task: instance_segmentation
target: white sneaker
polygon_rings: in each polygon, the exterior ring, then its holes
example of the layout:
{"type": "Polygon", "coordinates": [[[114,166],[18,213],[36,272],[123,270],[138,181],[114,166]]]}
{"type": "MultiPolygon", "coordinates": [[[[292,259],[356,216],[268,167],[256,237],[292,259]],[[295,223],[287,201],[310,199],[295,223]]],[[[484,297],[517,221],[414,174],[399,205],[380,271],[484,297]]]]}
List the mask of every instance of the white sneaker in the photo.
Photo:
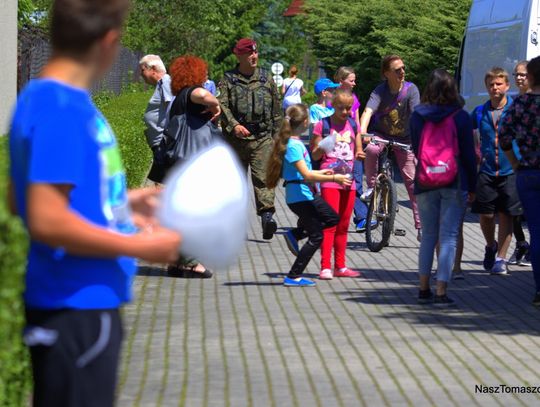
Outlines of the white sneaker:
{"type": "Polygon", "coordinates": [[[363,192],[360,197],[361,200],[366,201],[370,199],[373,192],[373,188],[367,188],[366,191],[363,192]]]}

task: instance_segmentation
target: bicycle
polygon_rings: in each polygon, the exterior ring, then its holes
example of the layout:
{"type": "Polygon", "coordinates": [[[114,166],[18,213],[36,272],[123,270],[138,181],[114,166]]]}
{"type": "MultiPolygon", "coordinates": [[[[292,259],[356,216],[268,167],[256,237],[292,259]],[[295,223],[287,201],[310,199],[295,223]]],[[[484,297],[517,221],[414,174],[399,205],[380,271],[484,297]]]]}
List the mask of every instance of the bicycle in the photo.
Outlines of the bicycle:
{"type": "Polygon", "coordinates": [[[362,137],[369,138],[369,142],[375,144],[381,144],[385,146],[379,156],[377,176],[369,201],[368,211],[366,219],[366,243],[371,252],[377,252],[389,244],[390,236],[392,232],[396,235],[401,236],[405,235],[405,231],[400,229],[394,231],[394,223],[397,210],[397,192],[393,177],[392,161],[388,158],[391,149],[399,148],[405,151],[410,151],[412,146],[391,140],[375,139],[373,134],[362,134],[362,137]]]}

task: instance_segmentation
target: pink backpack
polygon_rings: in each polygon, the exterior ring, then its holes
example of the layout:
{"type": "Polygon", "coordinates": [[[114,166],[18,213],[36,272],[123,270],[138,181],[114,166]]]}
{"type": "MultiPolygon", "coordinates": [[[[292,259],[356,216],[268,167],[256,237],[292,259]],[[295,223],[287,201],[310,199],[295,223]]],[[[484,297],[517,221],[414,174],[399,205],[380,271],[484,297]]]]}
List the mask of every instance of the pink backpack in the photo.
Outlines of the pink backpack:
{"type": "Polygon", "coordinates": [[[446,186],[452,183],[455,179],[458,173],[458,169],[457,158],[459,154],[459,149],[457,135],[457,131],[454,120],[454,116],[459,110],[437,123],[426,121],[422,130],[419,147],[417,173],[417,181],[421,187],[430,188],[437,188],[446,186]]]}

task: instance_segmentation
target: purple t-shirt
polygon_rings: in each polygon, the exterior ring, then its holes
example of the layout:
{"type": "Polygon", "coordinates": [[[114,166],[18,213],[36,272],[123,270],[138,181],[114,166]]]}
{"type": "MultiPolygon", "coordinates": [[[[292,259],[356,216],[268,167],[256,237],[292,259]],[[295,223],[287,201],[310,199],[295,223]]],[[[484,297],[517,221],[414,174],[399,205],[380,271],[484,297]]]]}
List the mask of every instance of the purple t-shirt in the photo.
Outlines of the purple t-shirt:
{"type": "Polygon", "coordinates": [[[401,142],[410,142],[409,129],[409,119],[414,109],[420,102],[420,96],[418,88],[412,82],[407,90],[406,94],[396,106],[389,110],[398,95],[391,93],[387,81],[384,82],[375,88],[371,94],[366,106],[373,111],[373,115],[369,125],[368,131],[384,137],[399,138],[401,142]]]}
{"type": "MultiPolygon", "coordinates": [[[[349,167],[352,174],[356,148],[355,141],[355,135],[354,130],[348,120],[343,124],[338,125],[331,121],[329,136],[336,133],[336,143],[333,151],[329,154],[324,153],[321,159],[321,169],[325,169],[330,167],[339,159],[345,161],[349,167]]],[[[351,187],[344,187],[338,183],[330,182],[325,182],[321,183],[321,188],[348,189],[356,190],[356,185],[354,180],[351,187]]],[[[322,120],[315,124],[313,132],[314,136],[322,136],[323,130],[323,122],[322,120]]]]}
{"type": "Polygon", "coordinates": [[[356,95],[356,94],[353,93],[353,103],[351,111],[351,116],[354,120],[356,116],[356,112],[360,109],[361,105],[356,95]]]}

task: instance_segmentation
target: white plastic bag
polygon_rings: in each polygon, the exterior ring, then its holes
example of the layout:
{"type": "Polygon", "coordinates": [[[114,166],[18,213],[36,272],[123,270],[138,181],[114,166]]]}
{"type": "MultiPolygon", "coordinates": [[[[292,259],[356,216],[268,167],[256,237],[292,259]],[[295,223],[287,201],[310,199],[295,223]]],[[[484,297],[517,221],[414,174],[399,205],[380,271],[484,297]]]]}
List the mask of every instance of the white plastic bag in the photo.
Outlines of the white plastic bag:
{"type": "Polygon", "coordinates": [[[319,148],[323,149],[327,154],[331,153],[334,149],[336,142],[336,138],[335,134],[333,134],[323,138],[318,144],[319,148]]]}
{"type": "Polygon", "coordinates": [[[248,226],[248,192],[246,172],[240,164],[231,148],[224,144],[216,143],[195,155],[187,161],[171,169],[166,179],[158,215],[161,224],[180,233],[182,237],[181,253],[187,257],[193,257],[206,266],[214,268],[223,268],[235,261],[239,252],[244,244],[248,226]]]}

